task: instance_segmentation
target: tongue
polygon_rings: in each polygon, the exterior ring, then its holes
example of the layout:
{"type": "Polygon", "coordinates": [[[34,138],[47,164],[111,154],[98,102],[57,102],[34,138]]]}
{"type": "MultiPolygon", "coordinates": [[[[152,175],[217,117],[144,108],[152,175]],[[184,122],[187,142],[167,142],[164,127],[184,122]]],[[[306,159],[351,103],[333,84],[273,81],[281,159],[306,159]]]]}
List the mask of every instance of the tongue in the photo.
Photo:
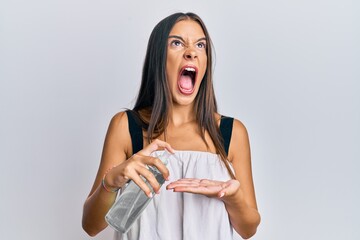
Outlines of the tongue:
{"type": "Polygon", "coordinates": [[[186,75],[182,75],[180,78],[179,83],[180,83],[180,87],[185,90],[191,90],[193,87],[192,81],[191,77],[186,75]]]}

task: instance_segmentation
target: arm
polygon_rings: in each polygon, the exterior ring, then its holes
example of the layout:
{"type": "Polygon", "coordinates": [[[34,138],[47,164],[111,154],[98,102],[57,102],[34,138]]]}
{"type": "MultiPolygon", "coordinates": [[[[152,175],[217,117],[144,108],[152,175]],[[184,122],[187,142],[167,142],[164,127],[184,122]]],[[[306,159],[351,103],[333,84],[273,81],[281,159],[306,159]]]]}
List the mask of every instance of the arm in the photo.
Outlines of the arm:
{"type": "Polygon", "coordinates": [[[113,117],[109,125],[104,144],[100,165],[92,188],[89,195],[84,204],[82,223],[83,228],[90,236],[94,236],[108,226],[104,218],[107,212],[115,200],[117,194],[108,192],[101,185],[102,178],[106,171],[113,166],[124,162],[127,158],[127,149],[129,149],[130,140],[130,136],[127,129],[128,127],[126,113],[119,113],[113,117]]]}
{"type": "Polygon", "coordinates": [[[244,238],[249,238],[255,234],[257,228],[260,223],[260,214],[258,213],[252,174],[250,148],[248,136],[245,126],[240,121],[236,120],[234,122],[232,135],[229,152],[229,159],[234,167],[236,180],[240,183],[238,190],[234,192],[225,192],[225,194],[222,198],[224,202],[230,218],[230,220],[235,230],[244,238]]]}
{"type": "Polygon", "coordinates": [[[209,197],[216,197],[221,199],[224,203],[232,225],[237,232],[244,238],[249,238],[255,234],[260,221],[260,216],[257,210],[257,207],[252,177],[249,142],[246,129],[241,122],[235,120],[234,122],[229,154],[228,158],[232,163],[235,173],[236,179],[225,182],[215,180],[190,178],[177,180],[167,185],[167,189],[176,192],[186,192],[205,195],[209,197]]]}
{"type": "Polygon", "coordinates": [[[165,180],[169,175],[168,170],[159,159],[148,156],[160,147],[166,147],[171,153],[173,150],[168,143],[157,140],[154,141],[145,148],[132,156],[131,138],[128,129],[128,123],[126,113],[119,113],[112,118],[106,136],[99,168],[95,181],[89,195],[84,204],[82,224],[83,228],[90,236],[94,236],[107,227],[105,216],[108,211],[116,199],[116,192],[109,192],[104,189],[102,185],[102,179],[105,173],[108,171],[105,177],[105,182],[108,187],[114,189],[121,188],[131,178],[149,197],[151,193],[149,188],[139,175],[144,176],[156,192],[160,187],[157,181],[151,172],[147,169],[147,165],[153,165],[157,167],[160,172],[164,174],[165,180]]]}

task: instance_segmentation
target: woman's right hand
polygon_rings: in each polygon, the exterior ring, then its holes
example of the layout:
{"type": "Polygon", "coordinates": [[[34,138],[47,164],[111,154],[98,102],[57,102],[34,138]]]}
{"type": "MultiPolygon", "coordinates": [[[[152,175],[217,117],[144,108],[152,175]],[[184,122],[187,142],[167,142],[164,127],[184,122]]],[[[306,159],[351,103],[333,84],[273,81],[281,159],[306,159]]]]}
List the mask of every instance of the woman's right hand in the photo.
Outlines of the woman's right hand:
{"type": "Polygon", "coordinates": [[[129,159],[118,165],[112,168],[106,175],[104,180],[106,185],[112,188],[120,188],[125,185],[128,180],[132,180],[145,192],[148,197],[153,196],[150,189],[145,182],[141,177],[141,176],[145,178],[149,183],[156,193],[158,193],[160,189],[160,186],[153,174],[149,170],[147,166],[155,166],[163,175],[164,179],[168,180],[169,172],[167,168],[160,159],[150,156],[154,151],[164,148],[168,150],[169,152],[174,153],[174,151],[171,146],[167,143],[163,141],[156,139],[142,150],[132,155],[129,159]]]}

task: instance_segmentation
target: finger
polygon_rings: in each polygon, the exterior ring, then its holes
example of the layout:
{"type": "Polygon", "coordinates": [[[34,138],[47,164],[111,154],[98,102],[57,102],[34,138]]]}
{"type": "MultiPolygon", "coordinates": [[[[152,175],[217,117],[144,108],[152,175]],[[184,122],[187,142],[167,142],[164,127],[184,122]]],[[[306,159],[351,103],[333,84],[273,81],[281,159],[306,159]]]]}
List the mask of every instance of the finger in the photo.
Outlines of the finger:
{"type": "Polygon", "coordinates": [[[218,186],[223,186],[225,183],[221,181],[217,181],[206,179],[198,179],[187,178],[183,179],[180,179],[171,183],[169,187],[172,188],[176,186],[186,186],[184,185],[193,186],[201,186],[205,187],[218,186]]]}
{"type": "Polygon", "coordinates": [[[173,182],[169,184],[168,184],[166,188],[169,190],[172,189],[184,187],[198,187],[200,186],[199,183],[193,182],[173,182]]]}
{"type": "Polygon", "coordinates": [[[156,167],[159,172],[163,175],[164,179],[169,180],[169,176],[170,174],[168,169],[164,163],[160,159],[155,157],[152,157],[148,160],[150,160],[150,163],[147,165],[150,165],[156,167]]]}
{"type": "Polygon", "coordinates": [[[170,183],[167,187],[167,189],[172,189],[182,187],[200,187],[215,186],[217,185],[210,180],[203,179],[189,178],[183,178],[185,179],[180,179],[176,181],[170,183]]]}
{"type": "Polygon", "coordinates": [[[200,185],[213,186],[223,185],[224,183],[225,182],[212,180],[206,179],[201,179],[200,181],[200,185]]]}
{"type": "Polygon", "coordinates": [[[142,160],[141,161],[146,165],[152,166],[156,167],[159,172],[163,175],[164,179],[168,180],[169,178],[169,171],[165,164],[158,158],[150,156],[142,156],[142,160]]]}
{"type": "Polygon", "coordinates": [[[200,181],[187,179],[179,179],[179,180],[171,182],[172,183],[168,184],[166,188],[169,190],[169,189],[173,189],[177,187],[185,186],[189,185],[194,186],[199,186],[200,181]]]}
{"type": "MultiPolygon", "coordinates": [[[[149,166],[147,165],[153,165],[155,161],[157,165],[162,164],[160,160],[150,156],[144,156],[137,153],[132,156],[132,163],[128,164],[126,174],[129,178],[133,179],[138,177],[134,177],[134,175],[138,175],[137,176],[141,175],[148,183],[147,183],[153,190],[153,191],[158,193],[161,187],[159,183],[156,179],[153,173],[149,170],[149,166]]],[[[165,170],[163,169],[164,174],[168,177],[169,173],[166,167],[165,166],[165,170]]],[[[143,181],[145,180],[140,179],[143,181]]]]}
{"type": "Polygon", "coordinates": [[[145,182],[143,178],[140,178],[142,177],[136,174],[131,178],[134,183],[138,185],[141,190],[144,191],[145,194],[150,198],[151,198],[153,194],[152,193],[151,189],[149,187],[145,182]]]}
{"type": "Polygon", "coordinates": [[[196,193],[204,193],[205,191],[198,188],[200,187],[194,186],[196,187],[192,186],[177,186],[175,187],[167,189],[169,190],[173,190],[173,192],[179,192],[196,193]]]}
{"type": "Polygon", "coordinates": [[[199,184],[201,180],[200,179],[192,178],[181,178],[183,179],[179,179],[173,182],[185,183],[192,182],[194,183],[198,183],[199,184]]]}
{"type": "Polygon", "coordinates": [[[222,189],[217,186],[213,187],[205,187],[197,186],[199,187],[186,186],[182,186],[180,187],[176,187],[172,190],[175,192],[184,192],[198,194],[204,195],[210,197],[216,197],[218,192],[222,189]]]}
{"type": "Polygon", "coordinates": [[[223,188],[219,191],[217,195],[218,195],[219,198],[224,198],[222,197],[228,196],[230,191],[228,190],[230,190],[229,187],[225,187],[223,188]]]}
{"type": "Polygon", "coordinates": [[[175,182],[170,183],[167,187],[168,190],[172,190],[175,192],[187,192],[201,194],[211,197],[217,196],[217,194],[224,188],[222,187],[226,184],[224,182],[208,180],[206,179],[198,180],[200,179],[182,179],[175,182]]]}
{"type": "Polygon", "coordinates": [[[207,179],[191,178],[184,178],[176,180],[179,181],[192,181],[202,183],[200,182],[215,184],[220,184],[224,183],[224,181],[220,181],[216,180],[207,179]]]}
{"type": "Polygon", "coordinates": [[[149,155],[153,152],[159,149],[160,148],[164,148],[168,150],[169,152],[174,153],[175,153],[175,151],[171,146],[171,145],[165,142],[158,139],[155,139],[154,141],[142,150],[138,152],[141,153],[143,155],[149,155]]]}
{"type": "Polygon", "coordinates": [[[154,192],[158,193],[161,187],[159,183],[156,179],[154,175],[148,168],[144,167],[139,169],[138,170],[138,174],[142,176],[150,185],[154,191],[154,192]]]}

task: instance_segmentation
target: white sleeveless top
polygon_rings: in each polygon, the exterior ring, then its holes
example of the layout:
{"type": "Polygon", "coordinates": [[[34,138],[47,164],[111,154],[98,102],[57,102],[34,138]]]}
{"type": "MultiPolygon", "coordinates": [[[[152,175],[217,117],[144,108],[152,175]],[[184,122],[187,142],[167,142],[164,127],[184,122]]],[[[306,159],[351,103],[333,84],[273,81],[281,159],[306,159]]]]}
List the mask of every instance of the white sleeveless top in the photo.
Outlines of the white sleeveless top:
{"type": "MultiPolygon", "coordinates": [[[[209,179],[223,181],[231,180],[229,173],[217,154],[207,152],[193,151],[176,151],[174,155],[170,157],[169,162],[167,166],[170,173],[170,180],[164,183],[160,190],[160,194],[156,194],[139,218],[132,226],[129,231],[125,234],[115,231],[114,240],[233,240],[233,229],[230,223],[229,217],[224,204],[220,199],[214,198],[209,198],[203,195],[187,193],[174,192],[171,190],[166,190],[166,185],[173,181],[183,178],[190,178],[209,179]]],[[[160,150],[157,154],[161,154],[160,150]]]]}

